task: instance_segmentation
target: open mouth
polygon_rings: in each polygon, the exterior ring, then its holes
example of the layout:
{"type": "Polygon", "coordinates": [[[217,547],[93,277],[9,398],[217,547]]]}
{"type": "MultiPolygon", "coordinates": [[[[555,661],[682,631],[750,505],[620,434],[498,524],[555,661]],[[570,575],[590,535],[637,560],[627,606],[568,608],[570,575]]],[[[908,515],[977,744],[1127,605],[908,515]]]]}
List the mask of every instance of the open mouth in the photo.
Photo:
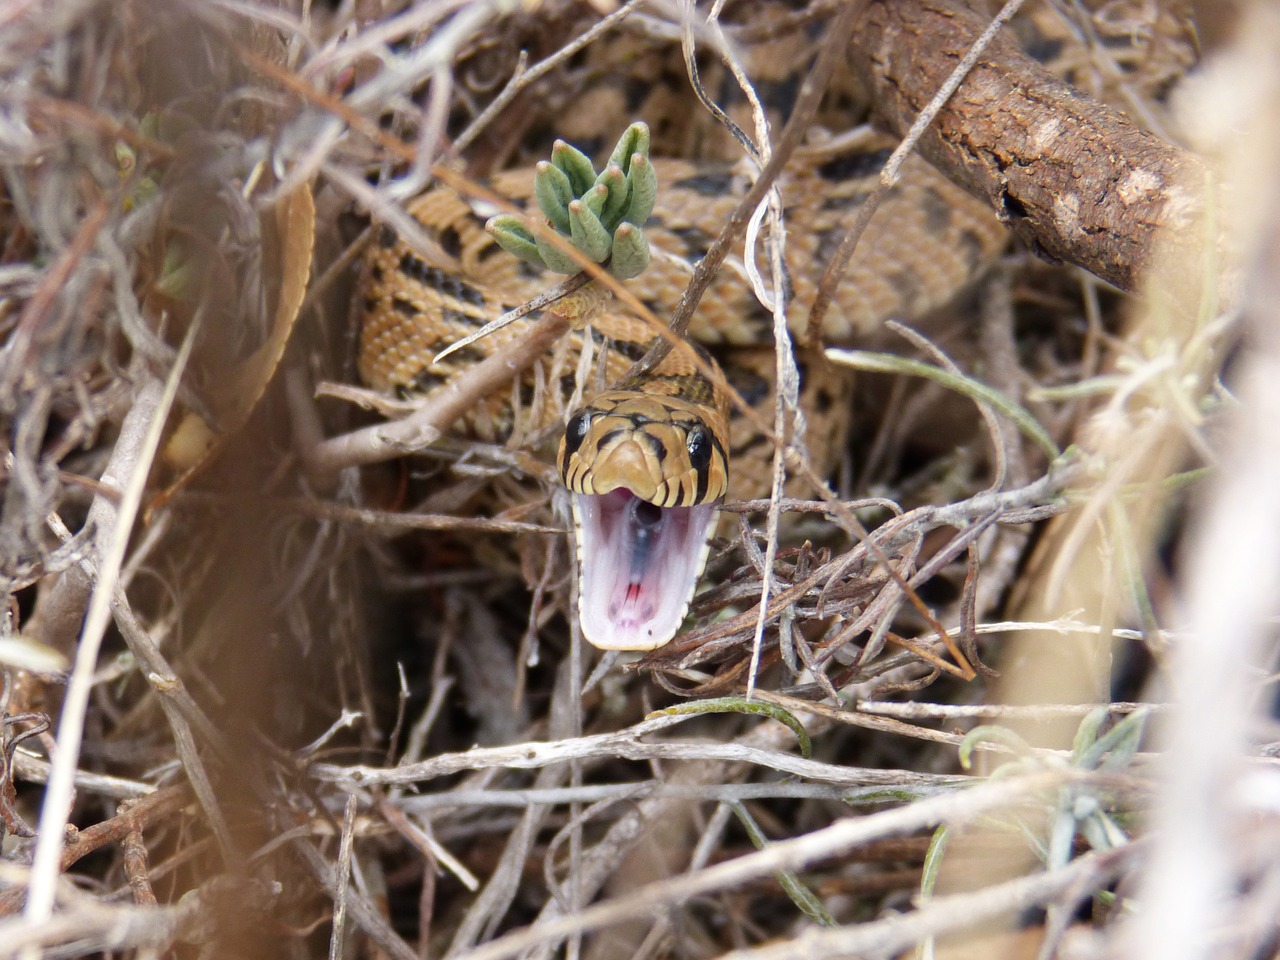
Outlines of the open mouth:
{"type": "Polygon", "coordinates": [[[717,511],[714,503],[690,507],[659,507],[635,496],[624,487],[602,495],[573,494],[580,574],[579,617],[585,637],[601,649],[648,650],[664,645],[678,632],[709,553],[708,533],[717,511]]]}

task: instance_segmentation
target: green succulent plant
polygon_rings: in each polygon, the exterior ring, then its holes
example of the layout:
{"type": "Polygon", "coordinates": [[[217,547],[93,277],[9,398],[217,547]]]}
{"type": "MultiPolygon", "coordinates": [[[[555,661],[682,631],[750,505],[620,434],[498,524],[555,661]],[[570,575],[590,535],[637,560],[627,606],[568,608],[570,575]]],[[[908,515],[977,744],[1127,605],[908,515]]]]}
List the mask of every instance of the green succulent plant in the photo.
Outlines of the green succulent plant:
{"type": "MultiPolygon", "coordinates": [[[[537,163],[533,193],[549,227],[571,242],[574,247],[593,262],[605,264],[610,273],[621,280],[636,277],[649,265],[649,248],[642,227],[652,211],[657,194],[657,178],[649,155],[650,133],[646,123],[632,123],[619,140],[602,171],[597,173],[589,157],[560,139],[555,142],[550,160],[537,163]]],[[[558,273],[575,274],[581,269],[578,263],[551,243],[533,233],[519,217],[502,214],[489,219],[485,227],[502,248],[528,262],[558,273]]]]}

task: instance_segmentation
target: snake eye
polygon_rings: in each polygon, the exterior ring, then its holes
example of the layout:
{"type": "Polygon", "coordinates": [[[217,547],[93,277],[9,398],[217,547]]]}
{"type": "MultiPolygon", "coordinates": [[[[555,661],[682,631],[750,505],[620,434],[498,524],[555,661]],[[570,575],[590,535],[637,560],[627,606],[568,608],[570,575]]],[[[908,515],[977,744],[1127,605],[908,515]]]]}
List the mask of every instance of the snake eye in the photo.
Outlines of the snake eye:
{"type": "Polygon", "coordinates": [[[686,442],[689,460],[692,467],[700,473],[706,470],[710,463],[712,450],[712,444],[705,428],[696,426],[688,431],[686,442]]]}
{"type": "Polygon", "coordinates": [[[590,426],[592,417],[590,411],[584,410],[572,417],[566,427],[564,439],[564,457],[572,456],[580,447],[585,438],[590,426]]]}

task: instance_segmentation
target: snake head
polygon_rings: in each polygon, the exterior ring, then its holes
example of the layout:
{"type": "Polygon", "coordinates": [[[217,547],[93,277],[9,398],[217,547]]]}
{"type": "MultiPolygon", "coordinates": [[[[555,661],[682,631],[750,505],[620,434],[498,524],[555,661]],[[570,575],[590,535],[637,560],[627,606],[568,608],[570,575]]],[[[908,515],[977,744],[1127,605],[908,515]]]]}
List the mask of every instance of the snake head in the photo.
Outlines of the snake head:
{"type": "Polygon", "coordinates": [[[579,567],[579,617],[585,637],[602,649],[649,650],[666,644],[679,629],[708,556],[711,526],[727,487],[728,463],[722,439],[706,421],[700,406],[674,397],[650,397],[628,389],[604,392],[570,419],[559,448],[558,467],[572,498],[579,567]]]}

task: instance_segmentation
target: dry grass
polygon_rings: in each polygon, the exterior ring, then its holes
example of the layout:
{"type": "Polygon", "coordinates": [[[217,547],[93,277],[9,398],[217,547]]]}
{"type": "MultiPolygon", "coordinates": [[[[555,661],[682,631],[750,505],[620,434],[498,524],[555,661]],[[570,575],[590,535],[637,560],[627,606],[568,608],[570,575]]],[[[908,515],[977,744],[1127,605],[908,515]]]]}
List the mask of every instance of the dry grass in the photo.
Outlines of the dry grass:
{"type": "MultiPolygon", "coordinates": [[[[739,504],[740,536],[723,542],[687,633],[634,663],[597,662],[571,623],[572,584],[560,500],[540,436],[503,446],[447,437],[406,460],[368,450],[433,434],[452,398],[385,432],[408,407],[354,390],[352,295],[370,217],[413,232],[402,204],[436,177],[454,182],[538,156],[552,136],[584,137],[574,80],[591,80],[591,45],[619,31],[680,65],[678,11],[630,4],[605,17],[585,6],[358,2],[314,9],[238,0],[170,3],[0,0],[0,411],[5,441],[0,512],[0,673],[0,956],[734,957],[1257,957],[1277,952],[1280,845],[1271,691],[1280,518],[1277,187],[1280,182],[1280,22],[1266,0],[1203,10],[1207,69],[1168,98],[1186,52],[1174,1],[1150,30],[1141,4],[1062,4],[1076,17],[1050,52],[1039,29],[1059,16],[1033,0],[1010,29],[1161,136],[1185,138],[1216,170],[1203,263],[1165,262],[1136,298],[1015,251],[928,340],[904,328],[869,352],[843,355],[862,370],[855,438],[831,490],[811,482],[800,500],[739,504]],[[1188,286],[1205,290],[1199,303],[1169,301],[1188,286]]],[[[715,55],[761,39],[729,3],[724,28],[696,32],[709,91],[715,55]]],[[[682,151],[717,128],[690,99],[663,133],[682,151]]],[[[788,19],[821,37],[836,5],[817,0],[788,19]]]]}

